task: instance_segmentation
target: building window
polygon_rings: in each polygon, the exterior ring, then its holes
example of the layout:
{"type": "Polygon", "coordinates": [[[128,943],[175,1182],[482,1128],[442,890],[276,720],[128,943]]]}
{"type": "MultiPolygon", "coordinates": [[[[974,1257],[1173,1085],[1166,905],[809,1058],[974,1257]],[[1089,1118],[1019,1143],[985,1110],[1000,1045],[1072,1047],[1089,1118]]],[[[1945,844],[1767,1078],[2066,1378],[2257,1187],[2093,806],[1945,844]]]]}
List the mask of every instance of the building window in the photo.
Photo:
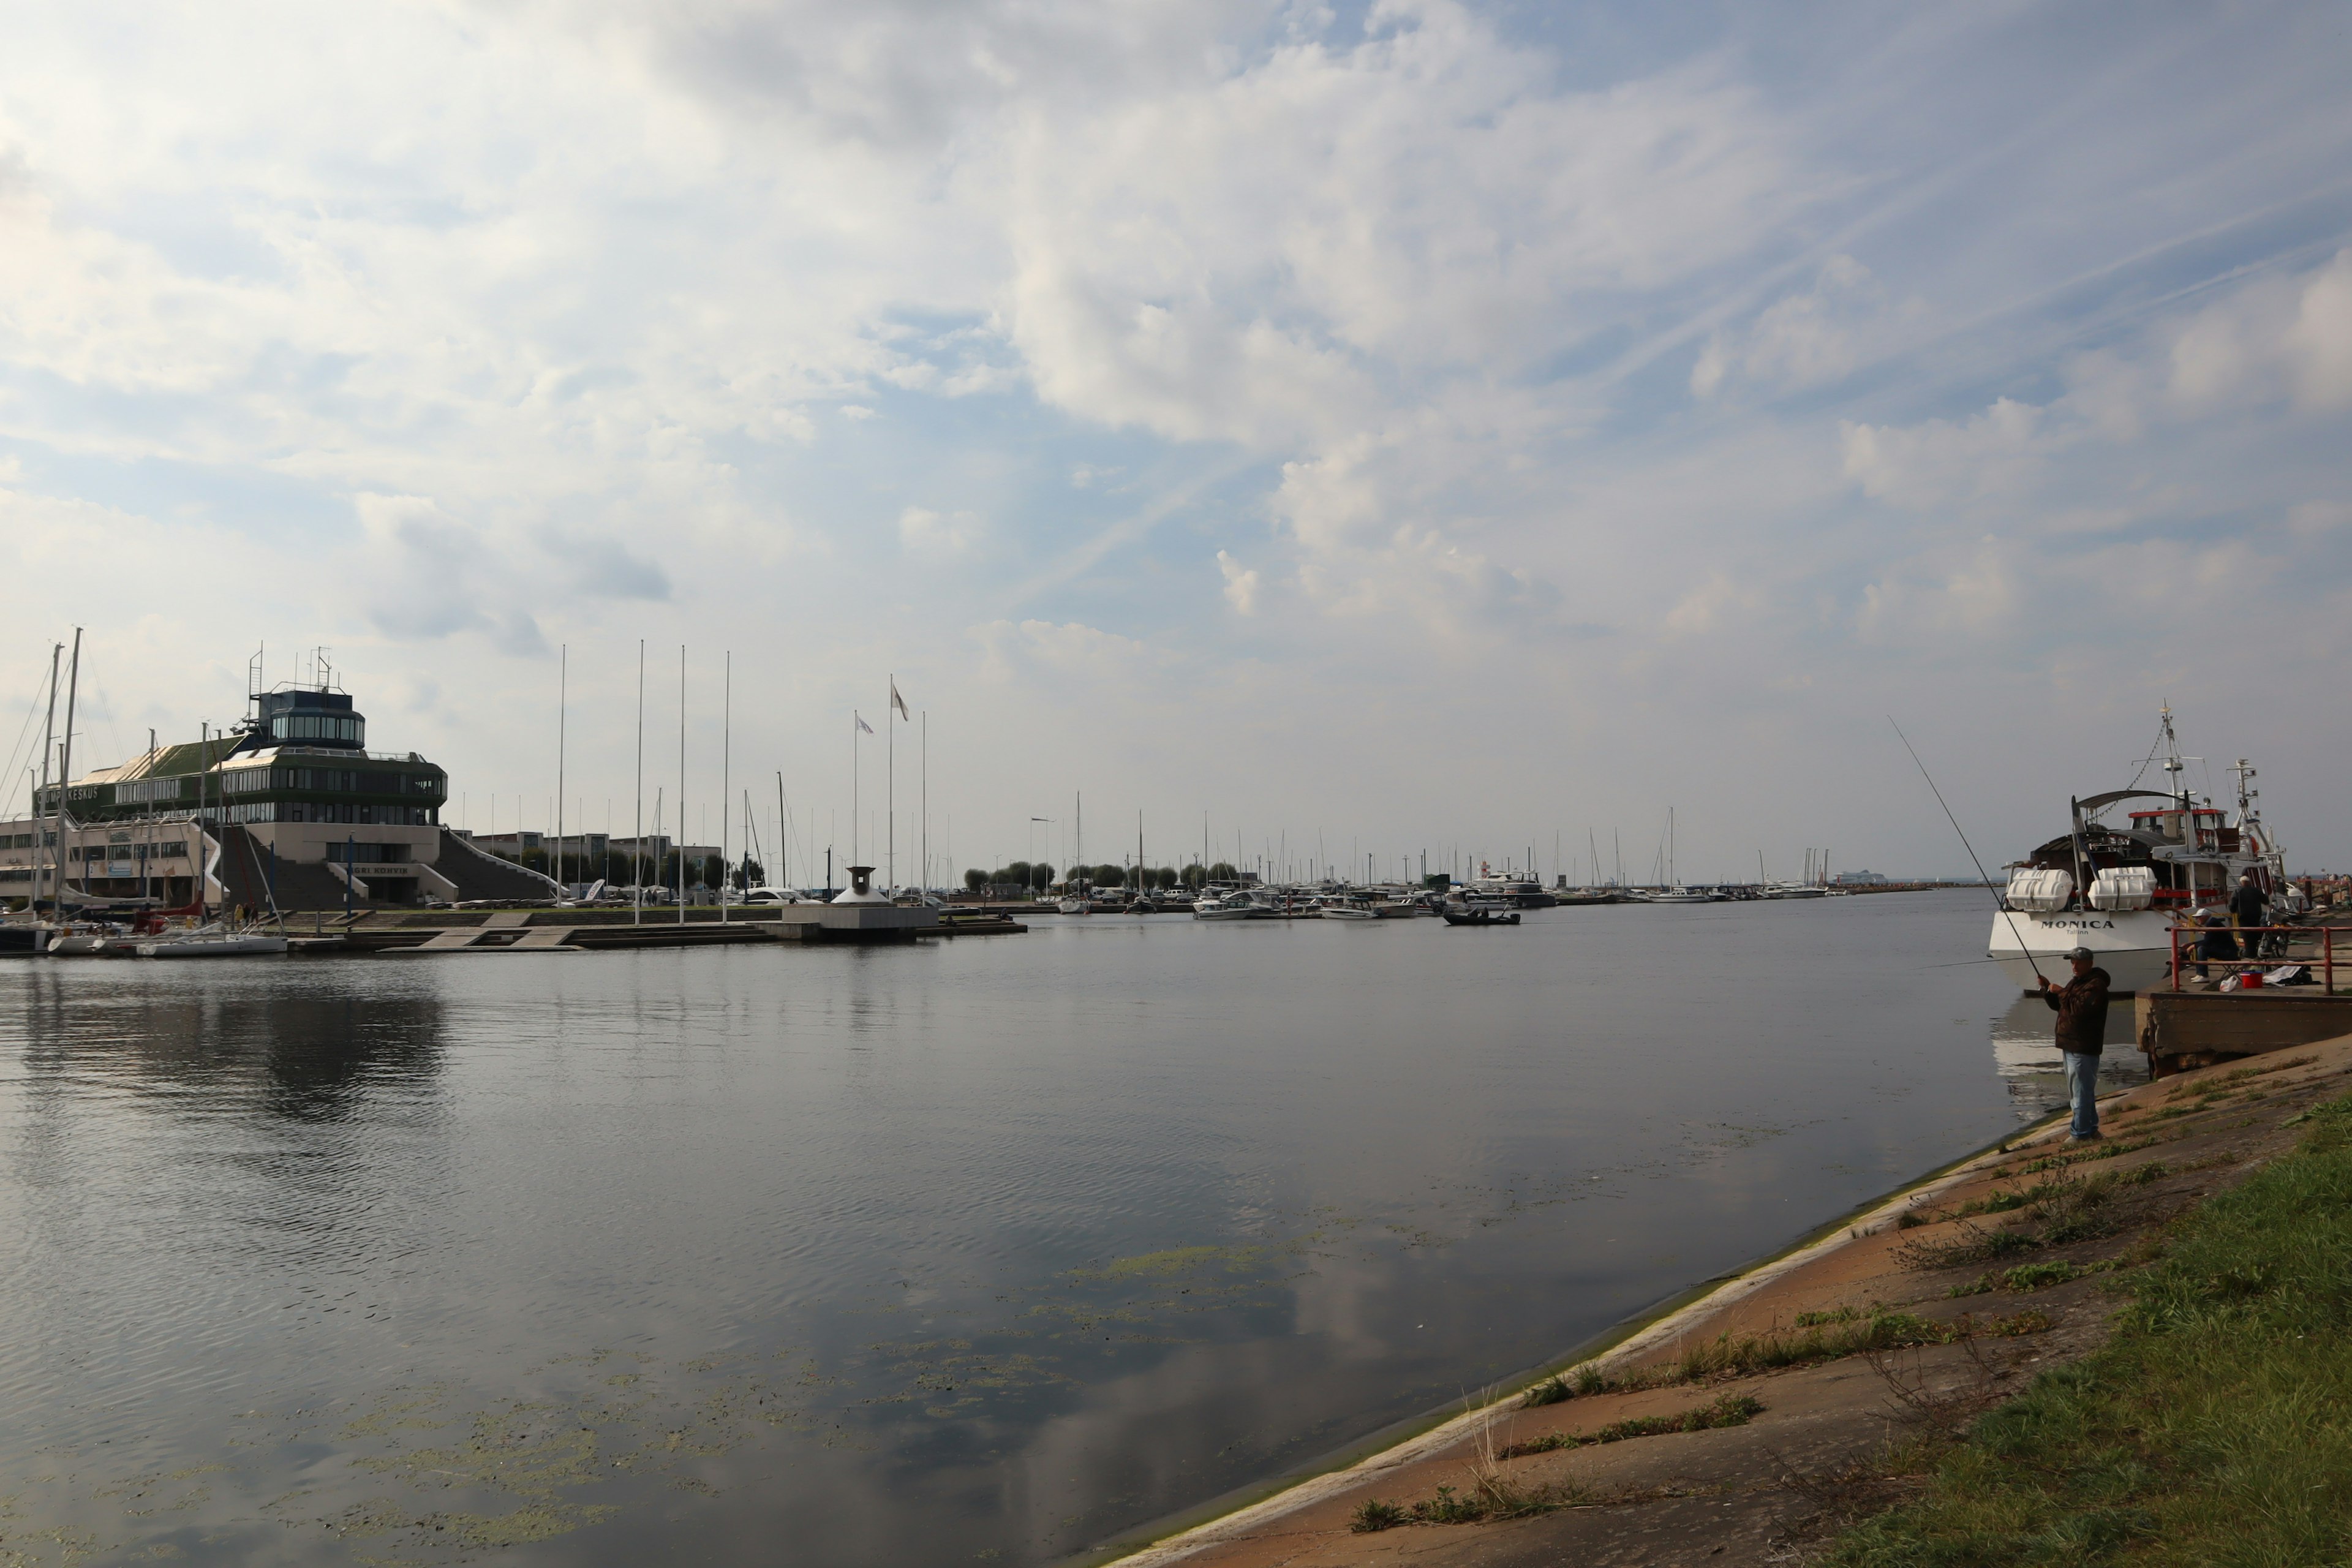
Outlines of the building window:
{"type": "Polygon", "coordinates": [[[274,740],[281,742],[322,741],[358,747],[363,741],[363,721],[356,715],[342,715],[294,713],[277,715],[271,721],[271,735],[274,740]]]}

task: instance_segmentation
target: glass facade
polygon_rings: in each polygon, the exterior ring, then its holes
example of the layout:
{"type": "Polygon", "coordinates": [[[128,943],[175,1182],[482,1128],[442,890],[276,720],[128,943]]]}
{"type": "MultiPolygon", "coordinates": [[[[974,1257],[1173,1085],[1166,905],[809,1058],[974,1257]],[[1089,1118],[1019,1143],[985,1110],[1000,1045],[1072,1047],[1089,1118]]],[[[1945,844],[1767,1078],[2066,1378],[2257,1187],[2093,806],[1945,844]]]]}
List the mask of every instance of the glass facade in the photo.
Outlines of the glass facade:
{"type": "Polygon", "coordinates": [[[364,745],[364,721],[360,715],[297,711],[275,714],[269,721],[270,738],[280,742],[321,742],[355,747],[364,745]]]}

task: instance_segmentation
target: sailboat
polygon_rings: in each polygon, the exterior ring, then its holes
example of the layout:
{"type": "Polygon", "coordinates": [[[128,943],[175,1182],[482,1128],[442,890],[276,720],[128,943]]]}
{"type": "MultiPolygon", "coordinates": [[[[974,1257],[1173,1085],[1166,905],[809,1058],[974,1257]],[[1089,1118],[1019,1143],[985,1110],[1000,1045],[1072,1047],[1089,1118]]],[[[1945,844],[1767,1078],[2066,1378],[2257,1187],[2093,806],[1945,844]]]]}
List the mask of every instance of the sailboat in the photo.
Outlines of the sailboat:
{"type": "Polygon", "coordinates": [[[1091,900],[1087,898],[1082,868],[1083,857],[1083,798],[1081,791],[1076,798],[1074,837],[1074,862],[1066,884],[1071,893],[1057,903],[1057,911],[1064,915],[1089,915],[1092,911],[1091,900]]]}

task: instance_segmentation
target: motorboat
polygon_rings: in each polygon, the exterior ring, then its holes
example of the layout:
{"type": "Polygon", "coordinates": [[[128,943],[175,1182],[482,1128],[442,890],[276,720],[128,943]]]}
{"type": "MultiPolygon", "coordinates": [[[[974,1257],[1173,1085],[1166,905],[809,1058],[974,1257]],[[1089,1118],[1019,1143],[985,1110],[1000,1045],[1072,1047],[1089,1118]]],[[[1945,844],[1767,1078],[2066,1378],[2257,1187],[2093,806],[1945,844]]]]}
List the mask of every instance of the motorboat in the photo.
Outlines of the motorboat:
{"type": "Polygon", "coordinates": [[[1192,919],[1203,921],[1234,921],[1257,918],[1259,913],[1256,904],[1246,891],[1237,889],[1214,899],[1203,898],[1196,901],[1192,910],[1192,919]]]}
{"type": "Polygon", "coordinates": [[[1656,904],[1681,905],[1702,904],[1715,901],[1713,896],[1706,890],[1684,887],[1675,887],[1658,890],[1649,895],[1647,901],[1656,904]]]}
{"type": "Polygon", "coordinates": [[[2034,989],[2040,975],[2061,981],[2067,973],[2065,954],[2087,947],[2117,991],[2150,989],[2169,978],[2175,929],[2200,906],[2225,904],[2242,876],[2250,874],[2281,914],[2299,911],[2305,900],[2285,876],[2283,851],[2262,820],[2252,766],[2242,757],[2230,769],[2239,778],[2235,815],[2187,789],[2169,707],[2162,709],[2157,749],[2170,787],[2161,792],[2131,787],[2070,800],[2070,829],[2004,868],[2010,874],[1990,927],[1987,953],[2021,988],[2034,989]],[[2132,800],[2156,803],[2125,813],[2125,826],[2101,820],[2112,808],[2132,800]]]}
{"type": "Polygon", "coordinates": [[[1555,893],[1546,889],[1536,879],[1507,874],[1494,875],[1482,861],[1480,876],[1470,882],[1467,889],[1472,895],[1499,900],[1512,908],[1533,909],[1556,907],[1559,900],[1555,893]]]}
{"type": "Polygon", "coordinates": [[[1522,918],[1517,909],[1486,900],[1465,900],[1458,903],[1449,902],[1441,913],[1447,926],[1517,926],[1522,918]]]}
{"type": "Polygon", "coordinates": [[[1321,918],[1354,921],[1371,921],[1380,919],[1376,907],[1369,898],[1359,896],[1334,896],[1318,900],[1321,918]]]}

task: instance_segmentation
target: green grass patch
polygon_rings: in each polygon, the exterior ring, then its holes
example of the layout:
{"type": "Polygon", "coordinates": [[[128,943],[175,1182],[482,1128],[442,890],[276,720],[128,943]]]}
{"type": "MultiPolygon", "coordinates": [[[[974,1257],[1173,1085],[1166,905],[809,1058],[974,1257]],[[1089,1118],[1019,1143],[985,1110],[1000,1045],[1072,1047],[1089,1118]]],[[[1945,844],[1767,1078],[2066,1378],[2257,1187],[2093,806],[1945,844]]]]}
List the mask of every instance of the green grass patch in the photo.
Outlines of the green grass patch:
{"type": "Polygon", "coordinates": [[[1962,1298],[2003,1290],[2019,1293],[2044,1289],[2091,1275],[2110,1271],[2117,1265],[2112,1260],[2084,1265],[2061,1260],[2021,1264],[2000,1272],[1988,1271],[1973,1281],[1949,1289],[1948,1297],[1962,1298]]]}
{"type": "Polygon", "coordinates": [[[1566,1448],[1617,1442],[1636,1437],[1743,1426],[1766,1408],[1760,1402],[1747,1394],[1727,1394],[1708,1403],[1668,1415],[1630,1418],[1607,1425],[1587,1434],[1554,1433],[1508,1445],[1496,1452],[1498,1460],[1520,1458],[1566,1448]]]}
{"type": "Polygon", "coordinates": [[[2087,1163],[2109,1160],[2154,1146],[2161,1140],[2151,1136],[2136,1139],[2103,1141],[2092,1149],[2042,1157],[2027,1163],[2019,1169],[2018,1174],[2029,1175],[2062,1170],[2087,1163]]]}
{"type": "Polygon", "coordinates": [[[2352,1099],[2317,1109],[2304,1143],[2233,1189],[2210,1198],[2179,1226],[2167,1252],[2133,1278],[2132,1298],[2108,1343],[2075,1365],[2040,1375],[2023,1394],[1984,1418],[1935,1463],[1919,1500],[1850,1529],[1825,1560],[1843,1568],[2021,1568],[2106,1562],[2242,1568],[2345,1563],[2352,1554],[2352,1099]]]}
{"type": "Polygon", "coordinates": [[[1643,1387],[1755,1374],[1783,1367],[1817,1363],[1865,1352],[1950,1343],[1984,1334],[2003,1336],[2038,1331],[2050,1326],[2044,1315],[2030,1311],[2011,1319],[1966,1316],[1952,1322],[1940,1322],[1901,1310],[1880,1309],[1848,1318],[1839,1314],[1807,1314],[1825,1320],[1789,1331],[1735,1339],[1727,1334],[1690,1346],[1674,1362],[1626,1378],[1621,1386],[1643,1387]]]}

